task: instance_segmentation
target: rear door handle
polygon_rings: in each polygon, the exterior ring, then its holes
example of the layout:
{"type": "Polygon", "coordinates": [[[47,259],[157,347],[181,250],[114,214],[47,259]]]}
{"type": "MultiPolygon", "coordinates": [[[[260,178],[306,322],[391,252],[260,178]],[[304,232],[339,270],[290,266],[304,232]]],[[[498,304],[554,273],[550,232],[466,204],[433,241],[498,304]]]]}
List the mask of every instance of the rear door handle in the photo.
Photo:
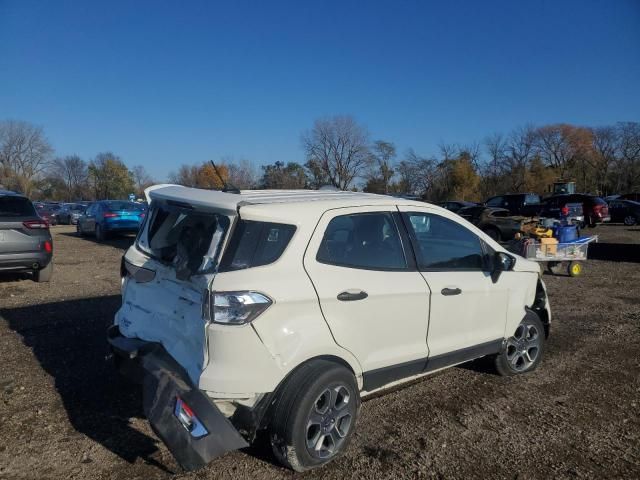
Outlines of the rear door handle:
{"type": "Polygon", "coordinates": [[[441,294],[445,296],[447,296],[458,295],[462,293],[462,289],[455,287],[457,288],[444,288],[441,290],[441,294]]]}
{"type": "Polygon", "coordinates": [[[367,292],[360,290],[361,291],[355,290],[348,290],[342,292],[337,295],[337,299],[341,301],[354,301],[366,299],[368,296],[367,292]]]}

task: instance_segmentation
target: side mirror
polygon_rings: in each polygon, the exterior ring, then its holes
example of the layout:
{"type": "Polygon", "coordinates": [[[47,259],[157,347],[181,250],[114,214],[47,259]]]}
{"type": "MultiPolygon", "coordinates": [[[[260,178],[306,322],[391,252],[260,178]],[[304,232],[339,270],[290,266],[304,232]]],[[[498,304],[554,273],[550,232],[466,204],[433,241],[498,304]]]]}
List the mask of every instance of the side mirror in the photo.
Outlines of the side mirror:
{"type": "Polygon", "coordinates": [[[516,261],[514,257],[504,252],[495,252],[493,258],[493,262],[491,276],[493,283],[497,282],[500,276],[503,271],[508,271],[512,270],[514,266],[516,261]]]}

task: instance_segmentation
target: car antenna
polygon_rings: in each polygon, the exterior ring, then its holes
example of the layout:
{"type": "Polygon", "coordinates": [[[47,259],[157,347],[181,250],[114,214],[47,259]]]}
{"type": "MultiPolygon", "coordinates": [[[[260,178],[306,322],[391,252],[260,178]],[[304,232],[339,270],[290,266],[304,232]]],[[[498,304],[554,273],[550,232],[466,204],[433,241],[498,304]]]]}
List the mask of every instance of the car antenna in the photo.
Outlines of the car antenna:
{"type": "Polygon", "coordinates": [[[222,192],[239,194],[241,193],[239,189],[231,184],[228,184],[222,176],[213,160],[210,160],[210,162],[213,167],[215,172],[221,181],[223,185],[223,187],[222,192]]]}

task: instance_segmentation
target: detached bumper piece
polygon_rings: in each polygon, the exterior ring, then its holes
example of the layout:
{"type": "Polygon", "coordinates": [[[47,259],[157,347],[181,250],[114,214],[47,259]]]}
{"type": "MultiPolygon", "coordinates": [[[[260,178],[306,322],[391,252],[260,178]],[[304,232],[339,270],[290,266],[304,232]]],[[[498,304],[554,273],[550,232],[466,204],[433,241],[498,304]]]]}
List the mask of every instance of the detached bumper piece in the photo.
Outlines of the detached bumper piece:
{"type": "Polygon", "coordinates": [[[140,364],[144,372],[143,381],[143,407],[152,429],[165,444],[182,468],[186,470],[195,470],[203,467],[216,458],[228,452],[249,446],[247,442],[205,394],[192,384],[185,371],[166,351],[160,344],[140,341],[127,342],[125,338],[109,331],[109,341],[115,354],[140,364]],[[126,342],[131,349],[127,351],[123,347],[126,342]]]}

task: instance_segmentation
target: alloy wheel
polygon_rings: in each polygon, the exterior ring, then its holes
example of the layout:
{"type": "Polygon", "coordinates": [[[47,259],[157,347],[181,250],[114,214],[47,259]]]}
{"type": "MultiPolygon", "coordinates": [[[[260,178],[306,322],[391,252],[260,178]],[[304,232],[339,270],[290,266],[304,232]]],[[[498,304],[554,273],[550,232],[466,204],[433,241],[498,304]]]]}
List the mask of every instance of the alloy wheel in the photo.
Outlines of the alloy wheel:
{"type": "Polygon", "coordinates": [[[510,366],[514,371],[521,372],[528,370],[535,362],[541,350],[542,334],[535,325],[530,324],[526,322],[522,322],[518,327],[514,335],[507,340],[506,354],[507,360],[510,366]]]}
{"type": "Polygon", "coordinates": [[[306,447],[310,455],[319,459],[327,459],[336,454],[347,437],[355,417],[355,405],[354,396],[350,391],[348,385],[338,384],[324,390],[315,401],[308,416],[306,431],[306,447]]]}
{"type": "Polygon", "coordinates": [[[629,215],[624,218],[624,224],[628,226],[631,226],[635,224],[636,223],[636,219],[633,215],[629,215]]]}

